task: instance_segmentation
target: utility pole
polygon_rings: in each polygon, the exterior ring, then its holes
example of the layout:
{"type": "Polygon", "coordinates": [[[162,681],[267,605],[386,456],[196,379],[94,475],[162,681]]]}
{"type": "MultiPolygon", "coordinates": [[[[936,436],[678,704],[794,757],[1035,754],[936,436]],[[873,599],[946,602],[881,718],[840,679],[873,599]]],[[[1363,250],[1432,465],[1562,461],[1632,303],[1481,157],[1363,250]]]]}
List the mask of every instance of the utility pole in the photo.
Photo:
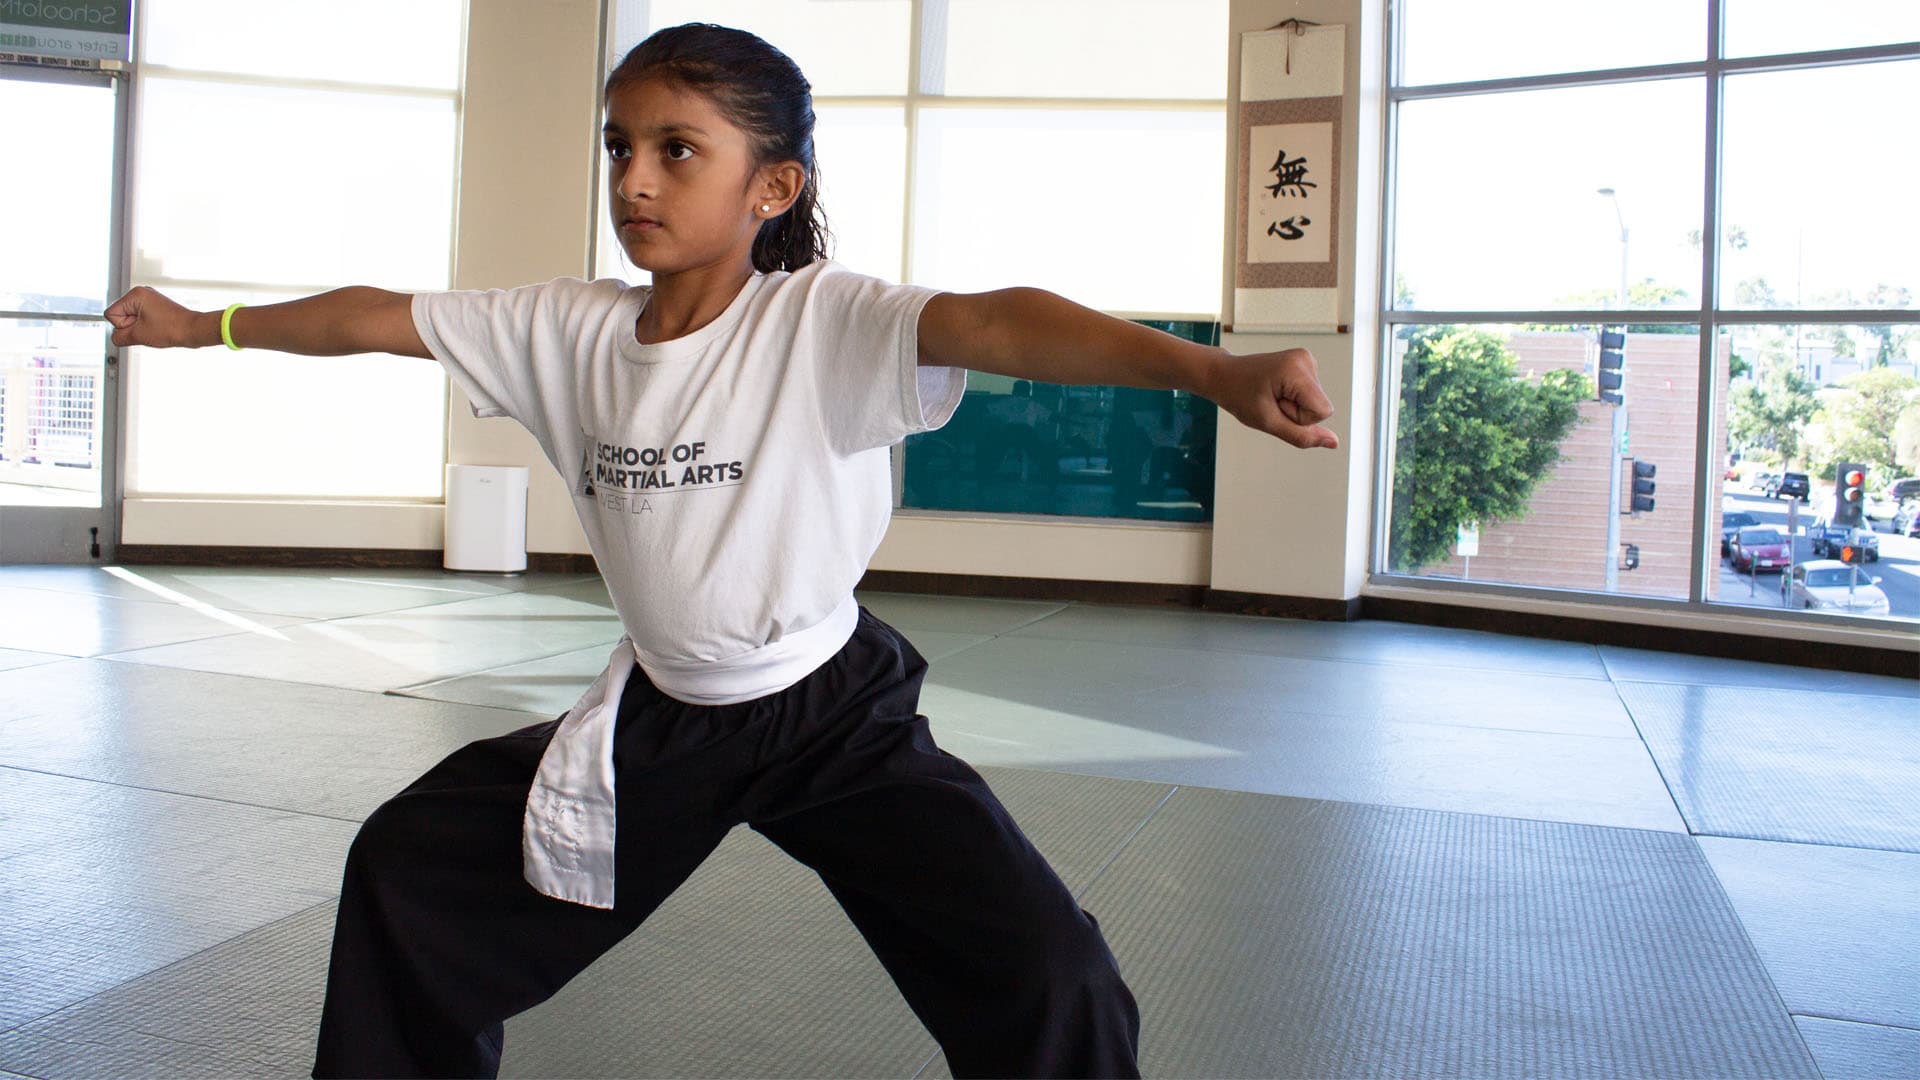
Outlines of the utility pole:
{"type": "MultiPolygon", "coordinates": [[[[1617,591],[1620,536],[1621,461],[1627,436],[1627,418],[1622,384],[1619,394],[1612,397],[1611,424],[1609,443],[1609,489],[1607,513],[1607,544],[1605,570],[1605,590],[1610,593],[1617,591]]],[[[1618,223],[1621,253],[1616,309],[1624,313],[1628,304],[1628,250],[1629,232],[1614,187],[1600,187],[1597,192],[1612,203],[1618,223]]],[[[1606,370],[1608,334],[1603,327],[1601,338],[1601,372],[1606,370]]],[[[1617,337],[1622,357],[1625,328],[1623,324],[1617,337]]],[[[1610,400],[1604,384],[1600,391],[1601,401],[1610,400]]]]}

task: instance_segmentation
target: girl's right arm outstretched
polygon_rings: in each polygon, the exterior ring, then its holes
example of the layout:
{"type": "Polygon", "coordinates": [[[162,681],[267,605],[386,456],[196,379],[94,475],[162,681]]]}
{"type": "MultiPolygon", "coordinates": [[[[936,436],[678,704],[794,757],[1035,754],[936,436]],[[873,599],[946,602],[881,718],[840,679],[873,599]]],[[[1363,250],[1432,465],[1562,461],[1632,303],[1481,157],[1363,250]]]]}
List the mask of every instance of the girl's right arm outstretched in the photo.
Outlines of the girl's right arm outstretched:
{"type": "MultiPolygon", "coordinates": [[[[327,356],[377,352],[432,359],[418,332],[411,313],[412,295],[356,285],[285,303],[240,308],[229,320],[229,332],[234,345],[308,355],[327,356]]],[[[198,347],[222,345],[219,311],[195,313],[150,288],[140,285],[107,307],[104,317],[113,325],[112,343],[117,346],[198,347]]]]}

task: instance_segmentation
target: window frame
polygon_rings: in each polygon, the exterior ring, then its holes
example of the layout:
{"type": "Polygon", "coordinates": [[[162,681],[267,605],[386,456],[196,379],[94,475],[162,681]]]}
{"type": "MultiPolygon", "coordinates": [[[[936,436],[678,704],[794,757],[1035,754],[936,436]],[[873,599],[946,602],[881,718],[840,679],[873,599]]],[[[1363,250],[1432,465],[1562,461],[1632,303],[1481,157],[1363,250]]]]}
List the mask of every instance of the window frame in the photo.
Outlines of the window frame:
{"type": "Polygon", "coordinates": [[[1379,0],[1386,21],[1381,146],[1380,234],[1374,306],[1379,316],[1374,490],[1368,583],[1460,593],[1561,601],[1575,599],[1611,607],[1737,615],[1805,625],[1810,623],[1841,628],[1911,628],[1910,620],[1783,611],[1708,601],[1708,575],[1717,571],[1717,507],[1711,506],[1714,430],[1710,421],[1718,405],[1713,356],[1722,329],[1746,325],[1859,325],[1865,323],[1920,324],[1920,310],[1881,308],[1730,308],[1720,306],[1720,257],[1721,149],[1727,76],[1920,59],[1920,42],[1915,42],[1727,58],[1723,49],[1728,0],[1706,0],[1706,45],[1701,60],[1449,83],[1403,85],[1405,19],[1398,17],[1404,4],[1421,0],[1379,0]],[[1401,372],[1391,345],[1395,330],[1409,324],[1620,323],[1626,315],[1634,325],[1686,325],[1699,327],[1698,395],[1695,414],[1695,477],[1688,598],[1682,599],[1441,578],[1395,573],[1384,565],[1388,549],[1401,372]],[[1399,108],[1403,102],[1498,93],[1666,80],[1703,79],[1706,91],[1700,148],[1703,156],[1702,235],[1699,302],[1695,308],[1488,310],[1394,309],[1393,297],[1399,108]]]}

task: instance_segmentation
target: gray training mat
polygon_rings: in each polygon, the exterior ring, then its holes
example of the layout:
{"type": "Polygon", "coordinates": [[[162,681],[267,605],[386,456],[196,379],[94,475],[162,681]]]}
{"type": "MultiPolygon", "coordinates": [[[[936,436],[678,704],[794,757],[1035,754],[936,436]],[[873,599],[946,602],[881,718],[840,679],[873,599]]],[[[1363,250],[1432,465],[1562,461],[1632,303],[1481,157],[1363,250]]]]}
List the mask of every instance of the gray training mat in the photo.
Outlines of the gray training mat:
{"type": "Polygon", "coordinates": [[[224,1078],[303,1078],[310,1075],[336,906],[332,900],[301,911],[93,997],[29,1025],[0,1033],[0,1065],[50,1080],[61,1078],[224,1078]]]}
{"type": "MultiPolygon", "coordinates": [[[[938,1048],[855,929],[813,872],[743,826],[633,935],[546,1003],[509,1022],[502,1076],[903,1077],[912,1075],[938,1048]]],[[[988,783],[1071,890],[1083,890],[1172,789],[1167,785],[983,768],[988,783]]]]}
{"type": "Polygon", "coordinates": [[[368,692],[92,659],[75,659],[0,673],[0,744],[6,765],[138,787],[358,821],[459,746],[553,718],[528,713],[377,695],[368,692]]]}
{"type": "MultiPolygon", "coordinates": [[[[1683,835],[1323,802],[1084,777],[982,770],[1066,880],[1098,916],[1144,1011],[1142,1068],[1151,1076],[1817,1076],[1812,1061],[1702,858],[1683,835]]],[[[935,1047],[816,879],[755,835],[740,830],[644,928],[547,1004],[509,1022],[505,1076],[912,1076],[935,1047]]],[[[301,1076],[308,1063],[333,912],[326,903],[0,1036],[0,1067],[36,1075],[301,1076]]]]}
{"type": "Polygon", "coordinates": [[[1818,1072],[1712,874],[1689,838],[1674,834],[1303,800],[1181,787],[1082,899],[1101,921],[1143,1008],[1142,1069],[1147,1075],[1227,1077],[1818,1077],[1818,1072]]]}
{"type": "Polygon", "coordinates": [[[1920,852],[1920,800],[1914,789],[1915,762],[1920,762],[1920,727],[1914,702],[1906,697],[1823,693],[1803,690],[1626,682],[1617,685],[1693,834],[1920,852]]]}
{"type": "MultiPolygon", "coordinates": [[[[357,827],[354,823],[0,767],[0,1031],[31,1021],[337,894],[347,848],[357,827]]],[[[29,1071],[24,1063],[0,1053],[0,1066],[29,1071]]]]}

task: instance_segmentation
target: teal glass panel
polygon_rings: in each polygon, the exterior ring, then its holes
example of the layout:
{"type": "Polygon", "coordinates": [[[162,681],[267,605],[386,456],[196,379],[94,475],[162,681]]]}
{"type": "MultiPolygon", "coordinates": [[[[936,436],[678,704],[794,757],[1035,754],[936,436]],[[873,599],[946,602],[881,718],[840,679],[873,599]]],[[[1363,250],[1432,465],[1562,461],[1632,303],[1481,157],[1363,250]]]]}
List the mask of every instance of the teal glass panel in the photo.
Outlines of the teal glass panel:
{"type": "MultiPolygon", "coordinates": [[[[909,437],[904,443],[904,508],[1200,522],[1212,521],[1217,413],[1214,403],[1187,392],[1040,383],[969,371],[966,395],[950,421],[938,430],[909,437]]],[[[1141,324],[1202,344],[1219,345],[1218,322],[1135,320],[1141,324]]]]}

